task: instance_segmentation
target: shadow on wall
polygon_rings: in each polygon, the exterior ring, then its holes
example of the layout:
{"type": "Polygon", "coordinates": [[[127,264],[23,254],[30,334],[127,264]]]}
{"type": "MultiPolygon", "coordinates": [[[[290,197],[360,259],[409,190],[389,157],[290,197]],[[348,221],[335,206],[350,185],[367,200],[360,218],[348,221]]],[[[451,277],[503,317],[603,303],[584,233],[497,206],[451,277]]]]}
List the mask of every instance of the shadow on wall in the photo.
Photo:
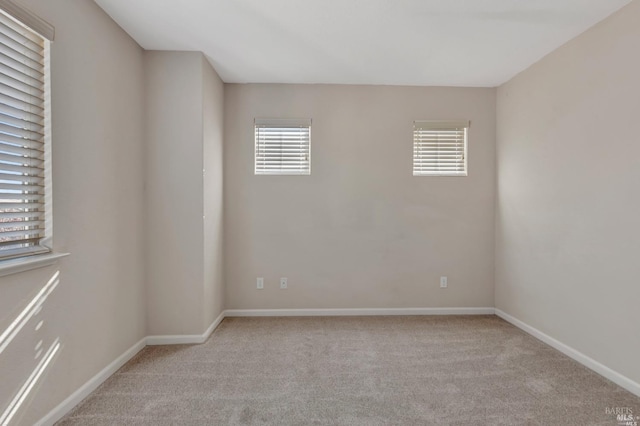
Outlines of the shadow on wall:
{"type": "Polygon", "coordinates": [[[10,323],[8,327],[0,333],[0,365],[7,366],[12,366],[11,371],[4,371],[0,386],[0,426],[6,426],[19,423],[20,418],[32,400],[44,375],[55,359],[61,348],[60,337],[52,338],[45,337],[45,320],[43,316],[43,308],[47,299],[60,283],[60,272],[56,271],[50,278],[45,285],[35,292],[35,296],[30,300],[25,300],[26,306],[10,323]]]}

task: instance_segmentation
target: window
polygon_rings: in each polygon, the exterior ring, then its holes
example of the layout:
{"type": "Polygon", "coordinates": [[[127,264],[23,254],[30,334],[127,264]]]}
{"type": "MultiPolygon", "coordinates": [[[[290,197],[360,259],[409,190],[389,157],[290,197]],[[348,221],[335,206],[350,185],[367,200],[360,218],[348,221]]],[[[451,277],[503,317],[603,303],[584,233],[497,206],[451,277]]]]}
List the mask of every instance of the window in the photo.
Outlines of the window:
{"type": "Polygon", "coordinates": [[[45,240],[50,232],[50,226],[45,227],[45,222],[50,223],[50,213],[47,209],[50,186],[50,126],[48,117],[48,66],[49,42],[53,37],[53,28],[27,11],[7,0],[0,0],[0,260],[48,251],[45,240]]]}
{"type": "Polygon", "coordinates": [[[413,176],[467,176],[467,133],[469,126],[469,121],[415,121],[413,133],[413,176]]]}
{"type": "Polygon", "coordinates": [[[311,119],[255,119],[255,175],[310,175],[310,143],[311,119]]]}

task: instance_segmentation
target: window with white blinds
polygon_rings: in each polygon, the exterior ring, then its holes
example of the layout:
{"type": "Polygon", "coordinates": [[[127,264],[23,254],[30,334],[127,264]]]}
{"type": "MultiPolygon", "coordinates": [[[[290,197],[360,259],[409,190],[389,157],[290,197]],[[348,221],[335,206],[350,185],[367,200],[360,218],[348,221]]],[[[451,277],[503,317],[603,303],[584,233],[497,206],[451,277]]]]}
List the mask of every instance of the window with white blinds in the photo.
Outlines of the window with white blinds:
{"type": "Polygon", "coordinates": [[[47,99],[48,82],[47,75],[48,40],[20,23],[5,13],[6,5],[17,7],[12,2],[0,1],[0,12],[0,259],[22,256],[47,251],[41,244],[45,236],[45,161],[45,144],[48,138],[47,99]]]}
{"type": "Polygon", "coordinates": [[[413,176],[467,176],[467,134],[469,126],[469,121],[415,121],[413,133],[413,176]]]}
{"type": "Polygon", "coordinates": [[[255,175],[310,175],[310,149],[311,119],[255,119],[255,175]]]}

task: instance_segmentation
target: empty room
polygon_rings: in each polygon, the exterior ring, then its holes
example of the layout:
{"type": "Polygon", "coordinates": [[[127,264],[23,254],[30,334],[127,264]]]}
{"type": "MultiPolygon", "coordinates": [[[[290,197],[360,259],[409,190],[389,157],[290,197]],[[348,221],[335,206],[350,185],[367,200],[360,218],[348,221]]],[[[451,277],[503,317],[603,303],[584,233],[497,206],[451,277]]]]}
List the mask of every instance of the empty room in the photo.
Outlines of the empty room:
{"type": "Polygon", "coordinates": [[[0,425],[590,425],[637,426],[640,422],[640,113],[640,0],[341,0],[94,0],[0,0],[0,425]]]}

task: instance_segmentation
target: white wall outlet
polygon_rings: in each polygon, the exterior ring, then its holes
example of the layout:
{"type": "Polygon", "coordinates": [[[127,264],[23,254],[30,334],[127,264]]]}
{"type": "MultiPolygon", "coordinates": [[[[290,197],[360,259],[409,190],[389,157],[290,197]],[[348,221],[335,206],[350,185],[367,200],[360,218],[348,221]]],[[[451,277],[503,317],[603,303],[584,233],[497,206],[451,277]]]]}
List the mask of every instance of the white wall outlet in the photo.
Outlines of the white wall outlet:
{"type": "Polygon", "coordinates": [[[446,276],[441,276],[440,279],[440,287],[443,288],[447,288],[448,284],[448,280],[446,276]]]}
{"type": "Polygon", "coordinates": [[[256,285],[257,283],[257,289],[264,289],[264,278],[262,277],[258,277],[257,280],[256,285]]]}
{"type": "Polygon", "coordinates": [[[288,287],[287,279],[286,277],[282,277],[280,280],[280,289],[287,289],[288,287]]]}

